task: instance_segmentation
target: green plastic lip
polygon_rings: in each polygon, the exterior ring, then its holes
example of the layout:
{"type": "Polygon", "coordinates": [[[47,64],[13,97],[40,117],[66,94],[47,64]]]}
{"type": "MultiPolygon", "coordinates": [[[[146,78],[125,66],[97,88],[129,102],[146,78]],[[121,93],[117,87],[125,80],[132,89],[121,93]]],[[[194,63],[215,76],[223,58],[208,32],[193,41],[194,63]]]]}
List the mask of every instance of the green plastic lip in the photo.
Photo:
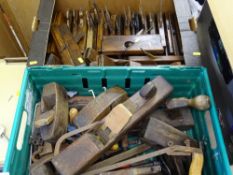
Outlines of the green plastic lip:
{"type": "Polygon", "coordinates": [[[22,115],[24,107],[25,95],[23,95],[26,91],[28,80],[28,71],[29,70],[25,69],[22,82],[19,99],[18,100],[18,104],[16,110],[15,117],[14,115],[14,120],[10,136],[8,147],[4,164],[3,172],[9,172],[10,170],[12,155],[14,155],[14,151],[16,147],[20,125],[22,117],[22,115]]]}
{"type": "MultiPolygon", "coordinates": [[[[214,101],[214,100],[210,83],[206,68],[202,68],[204,73],[205,81],[206,79],[205,83],[207,88],[208,93],[209,92],[208,96],[209,94],[211,105],[211,109],[210,109],[213,115],[211,115],[211,119],[213,124],[215,135],[216,136],[217,134],[216,140],[217,138],[218,147],[221,149],[219,149],[222,156],[223,165],[225,165],[224,168],[227,175],[232,175],[230,167],[230,165],[226,150],[223,137],[222,134],[219,122],[219,119],[217,118],[218,114],[217,115],[216,107],[214,101]]],[[[218,165],[215,166],[219,166],[219,163],[218,165]]],[[[217,155],[219,155],[218,153],[217,155]]]]}
{"type": "MultiPolygon", "coordinates": [[[[51,67],[46,66],[40,67],[27,68],[24,73],[24,76],[22,82],[20,94],[14,120],[7,152],[3,170],[5,172],[10,172],[12,164],[15,163],[12,159],[13,159],[16,152],[16,147],[20,125],[24,108],[25,99],[25,95],[27,88],[30,72],[38,72],[40,75],[42,71],[43,72],[47,73],[51,72],[63,72],[68,74],[66,75],[70,75],[70,72],[79,73],[81,72],[80,76],[87,74],[92,71],[91,77],[94,73],[92,72],[97,72],[98,75],[104,76],[107,70],[114,70],[114,76],[118,76],[120,74],[126,73],[128,74],[123,76],[130,76],[132,71],[136,72],[149,73],[153,70],[165,72],[171,72],[175,70],[180,71],[190,70],[197,71],[204,76],[204,84],[210,98],[211,104],[211,108],[210,110],[211,114],[211,118],[217,143],[217,148],[214,150],[210,150],[215,153],[212,159],[215,164],[216,169],[218,174],[228,175],[232,174],[222,134],[216,110],[209,80],[206,69],[201,67],[190,67],[178,66],[174,67],[168,66],[145,67],[110,67],[112,68],[106,67],[77,67],[67,66],[51,67]]],[[[28,166],[26,165],[20,165],[23,166],[28,166]]]]}

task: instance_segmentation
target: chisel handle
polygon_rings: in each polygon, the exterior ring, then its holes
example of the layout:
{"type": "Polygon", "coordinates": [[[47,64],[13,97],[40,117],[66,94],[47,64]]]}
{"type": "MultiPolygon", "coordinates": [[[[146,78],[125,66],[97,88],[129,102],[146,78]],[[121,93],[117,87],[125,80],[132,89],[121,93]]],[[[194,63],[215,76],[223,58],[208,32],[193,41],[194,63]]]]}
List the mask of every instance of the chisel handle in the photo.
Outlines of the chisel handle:
{"type": "Polygon", "coordinates": [[[189,171],[189,175],[201,175],[202,173],[202,171],[204,160],[203,154],[201,153],[194,152],[192,155],[192,160],[189,171]]]}

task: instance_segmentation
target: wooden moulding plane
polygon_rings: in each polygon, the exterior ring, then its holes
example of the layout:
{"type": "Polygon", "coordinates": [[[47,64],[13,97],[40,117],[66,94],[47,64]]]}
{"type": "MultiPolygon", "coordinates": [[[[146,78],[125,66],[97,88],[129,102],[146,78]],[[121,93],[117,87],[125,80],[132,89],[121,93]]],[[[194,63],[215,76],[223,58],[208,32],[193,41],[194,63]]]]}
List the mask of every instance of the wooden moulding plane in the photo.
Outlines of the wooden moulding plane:
{"type": "Polygon", "coordinates": [[[39,104],[40,109],[37,110],[39,115],[36,117],[35,122],[35,127],[40,129],[40,133],[43,140],[46,141],[53,143],[60,137],[64,134],[66,133],[66,129],[68,125],[68,101],[66,100],[66,96],[65,91],[62,87],[55,83],[51,83],[44,86],[40,105],[39,104]]]}
{"type": "Polygon", "coordinates": [[[103,36],[102,46],[102,50],[103,54],[110,55],[142,55],[144,54],[141,48],[145,50],[154,54],[162,54],[164,53],[164,49],[161,43],[159,35],[129,35],[125,36],[121,35],[114,35],[112,36],[103,36]]]}
{"type": "Polygon", "coordinates": [[[78,127],[82,127],[86,125],[90,124],[96,121],[100,120],[106,116],[111,110],[113,108],[118,104],[124,101],[128,98],[127,95],[126,91],[118,87],[114,87],[112,88],[111,88],[101,94],[96,98],[89,102],[79,113],[74,120],[74,125],[78,127]]]}
{"type": "Polygon", "coordinates": [[[52,26],[52,34],[58,50],[61,56],[63,64],[74,65],[79,65],[84,64],[84,60],[83,60],[81,52],[79,47],[76,43],[73,37],[72,38],[72,33],[71,33],[65,23],[64,25],[58,26],[56,25],[52,26]]]}

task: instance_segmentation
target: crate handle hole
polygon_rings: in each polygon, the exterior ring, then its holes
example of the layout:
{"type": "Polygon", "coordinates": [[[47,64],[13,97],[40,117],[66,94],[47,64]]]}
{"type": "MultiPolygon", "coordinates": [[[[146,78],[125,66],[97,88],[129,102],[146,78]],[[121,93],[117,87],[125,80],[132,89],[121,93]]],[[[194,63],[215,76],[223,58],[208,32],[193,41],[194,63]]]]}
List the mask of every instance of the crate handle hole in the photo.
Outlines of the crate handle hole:
{"type": "Polygon", "coordinates": [[[125,81],[125,88],[130,88],[131,81],[130,78],[126,78],[125,81]]]}
{"type": "Polygon", "coordinates": [[[22,148],[23,143],[24,139],[25,129],[26,129],[27,117],[28,116],[26,111],[23,111],[23,113],[21,121],[19,133],[16,146],[17,150],[19,150],[19,152],[22,148]]]}
{"type": "Polygon", "coordinates": [[[211,149],[215,150],[217,147],[216,139],[215,137],[214,130],[211,119],[211,115],[209,111],[206,111],[205,115],[205,119],[206,123],[209,136],[210,143],[211,149]]]}
{"type": "Polygon", "coordinates": [[[87,78],[82,78],[83,88],[88,88],[88,82],[87,78]]]}
{"type": "Polygon", "coordinates": [[[150,80],[150,78],[145,78],[144,83],[145,84],[147,84],[150,80]]]}
{"type": "Polygon", "coordinates": [[[106,78],[102,78],[102,87],[107,87],[107,79],[106,78]]]}

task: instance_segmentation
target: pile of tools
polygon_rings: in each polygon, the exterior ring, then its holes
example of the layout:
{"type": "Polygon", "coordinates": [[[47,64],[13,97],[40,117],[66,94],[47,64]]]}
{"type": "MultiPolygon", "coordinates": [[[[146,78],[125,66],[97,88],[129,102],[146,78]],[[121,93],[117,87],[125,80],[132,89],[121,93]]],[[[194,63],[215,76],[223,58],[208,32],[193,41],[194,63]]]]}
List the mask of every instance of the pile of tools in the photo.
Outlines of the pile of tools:
{"type": "Polygon", "coordinates": [[[54,17],[51,29],[51,36],[47,51],[48,53],[46,64],[57,64],[80,65],[103,66],[131,66],[166,64],[171,64],[178,65],[183,64],[182,49],[178,25],[175,15],[168,13],[145,13],[141,7],[137,12],[131,11],[130,7],[125,7],[121,14],[111,14],[106,5],[104,9],[100,9],[94,2],[90,6],[90,10],[67,10],[66,14],[59,12],[56,13],[54,17]]]}
{"type": "Polygon", "coordinates": [[[173,88],[163,77],[159,76],[144,85],[139,91],[129,97],[125,90],[119,87],[103,88],[103,92],[96,96],[94,90],[88,90],[93,96],[81,96],[76,92],[68,92],[61,86],[56,83],[49,83],[44,86],[40,102],[36,104],[35,111],[34,123],[30,140],[32,148],[30,172],[33,175],[45,174],[50,175],[56,174],[67,175],[81,174],[90,175],[102,174],[103,175],[134,175],[157,174],[200,175],[202,170],[204,160],[201,145],[198,141],[188,136],[185,131],[190,130],[194,125],[191,109],[200,110],[207,110],[210,106],[209,97],[202,94],[196,97],[188,99],[184,97],[168,99],[173,90],[173,88]]]}

